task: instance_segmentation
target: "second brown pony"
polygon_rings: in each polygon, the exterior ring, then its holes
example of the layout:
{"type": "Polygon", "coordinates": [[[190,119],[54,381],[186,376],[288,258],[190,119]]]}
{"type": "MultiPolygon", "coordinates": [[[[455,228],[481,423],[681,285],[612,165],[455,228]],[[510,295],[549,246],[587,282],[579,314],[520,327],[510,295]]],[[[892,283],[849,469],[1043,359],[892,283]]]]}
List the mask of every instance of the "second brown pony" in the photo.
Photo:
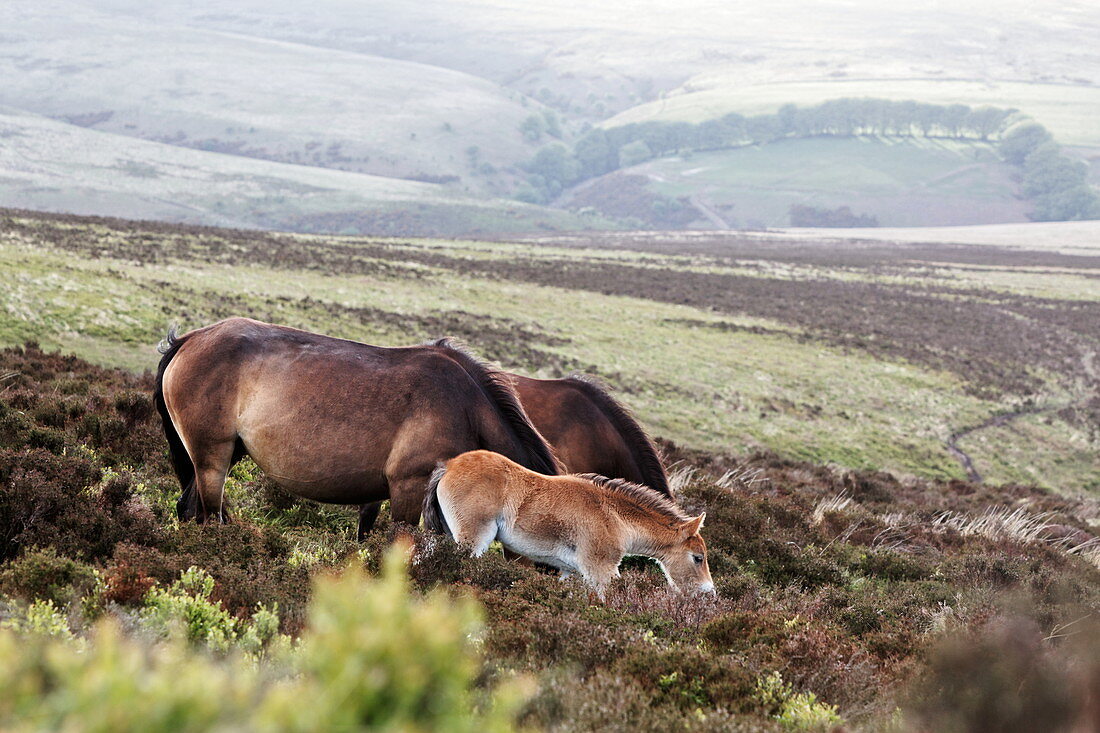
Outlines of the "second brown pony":
{"type": "MultiPolygon", "coordinates": [[[[646,486],[668,497],[672,497],[666,473],[654,445],[633,416],[598,383],[584,376],[572,376],[561,379],[538,379],[510,374],[510,378],[529,418],[541,435],[549,442],[566,471],[573,473],[591,473],[625,480],[646,486]]],[[[365,539],[377,517],[382,502],[374,502],[360,507],[359,540],[365,539]]]]}
{"type": "Polygon", "coordinates": [[[180,518],[225,520],[224,481],[231,464],[247,453],[269,478],[294,494],[326,503],[358,504],[390,498],[395,520],[417,524],[427,483],[437,462],[480,447],[497,451],[540,473],[553,474],[559,470],[551,450],[529,421],[508,378],[443,340],[433,345],[403,348],[382,348],[243,318],[232,318],[178,337],[170,333],[156,377],[155,403],[161,415],[174,466],[185,492],[177,505],[180,518]]]}

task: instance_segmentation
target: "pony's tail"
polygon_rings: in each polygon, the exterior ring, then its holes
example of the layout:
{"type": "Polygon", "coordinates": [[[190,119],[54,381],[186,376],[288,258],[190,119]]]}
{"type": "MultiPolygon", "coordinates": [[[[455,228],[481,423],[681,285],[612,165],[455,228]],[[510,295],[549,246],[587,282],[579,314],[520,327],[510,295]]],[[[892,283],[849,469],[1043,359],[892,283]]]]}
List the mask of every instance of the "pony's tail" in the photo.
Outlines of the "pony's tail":
{"type": "Polygon", "coordinates": [[[422,510],[426,528],[430,531],[439,534],[447,534],[453,538],[453,534],[442,511],[438,497],[438,491],[439,485],[446,472],[446,465],[440,462],[431,476],[427,489],[422,510]]]}
{"type": "Polygon", "coordinates": [[[667,474],[652,441],[641,426],[627,408],[611,396],[605,387],[592,377],[574,374],[564,379],[580,390],[594,403],[613,425],[623,439],[641,474],[643,484],[671,498],[672,494],[668,481],[667,474]]]}
{"type": "Polygon", "coordinates": [[[513,456],[511,451],[498,445],[485,445],[479,446],[505,455],[521,465],[544,475],[558,475],[564,470],[550,446],[531,422],[520,402],[514,387],[505,373],[479,360],[448,338],[443,338],[428,343],[446,351],[475,381],[495,408],[504,425],[512,434],[521,453],[513,456]]]}
{"type": "Polygon", "coordinates": [[[182,487],[183,492],[177,503],[177,516],[181,519],[188,518],[195,491],[195,471],[193,463],[170,417],[163,394],[163,382],[164,372],[186,339],[178,337],[174,327],[169,329],[165,340],[159,344],[158,349],[162,356],[158,366],[155,383],[154,402],[157,410],[161,417],[164,431],[168,444],[173,467],[182,487]]]}

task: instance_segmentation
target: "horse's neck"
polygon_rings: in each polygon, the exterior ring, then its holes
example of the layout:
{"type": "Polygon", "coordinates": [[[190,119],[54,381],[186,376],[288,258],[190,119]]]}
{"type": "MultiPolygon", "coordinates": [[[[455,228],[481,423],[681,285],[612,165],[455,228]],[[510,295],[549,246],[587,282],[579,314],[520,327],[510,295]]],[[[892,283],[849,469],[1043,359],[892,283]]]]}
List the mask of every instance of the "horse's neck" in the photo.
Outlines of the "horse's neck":
{"type": "Polygon", "coordinates": [[[674,542],[673,532],[655,520],[647,519],[640,521],[623,517],[625,525],[626,541],[626,554],[642,556],[658,559],[661,554],[674,542]]]}

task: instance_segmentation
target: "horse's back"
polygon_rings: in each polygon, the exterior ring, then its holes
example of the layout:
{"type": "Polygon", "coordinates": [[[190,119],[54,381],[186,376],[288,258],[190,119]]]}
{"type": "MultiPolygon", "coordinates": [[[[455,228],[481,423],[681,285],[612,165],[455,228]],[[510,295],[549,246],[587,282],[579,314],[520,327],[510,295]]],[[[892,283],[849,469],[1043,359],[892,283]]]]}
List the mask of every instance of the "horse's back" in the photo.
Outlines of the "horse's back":
{"type": "Polygon", "coordinates": [[[423,453],[429,473],[435,456],[452,455],[477,447],[470,428],[471,416],[487,409],[484,398],[463,368],[441,348],[428,346],[388,349],[236,317],[183,335],[183,343],[165,373],[165,395],[170,413],[189,443],[239,440],[263,470],[293,492],[324,501],[365,501],[386,496],[386,476],[423,453]]]}
{"type": "Polygon", "coordinates": [[[597,403],[572,379],[535,379],[516,375],[514,379],[517,391],[533,423],[554,448],[559,458],[570,472],[619,476],[634,481],[642,481],[643,477],[636,467],[625,439],[597,403]]]}

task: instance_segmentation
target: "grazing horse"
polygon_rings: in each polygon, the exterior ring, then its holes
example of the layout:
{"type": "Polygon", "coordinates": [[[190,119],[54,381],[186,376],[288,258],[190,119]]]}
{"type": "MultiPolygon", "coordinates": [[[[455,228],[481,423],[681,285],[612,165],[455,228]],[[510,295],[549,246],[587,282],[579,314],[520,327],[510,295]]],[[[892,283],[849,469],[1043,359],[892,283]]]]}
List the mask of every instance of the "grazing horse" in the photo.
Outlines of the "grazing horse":
{"type": "Polygon", "coordinates": [[[493,540],[500,540],[504,548],[567,573],[577,572],[603,596],[609,583],[619,575],[618,566],[625,555],[641,555],[657,560],[671,586],[681,591],[714,592],[703,540],[699,534],[706,514],[689,518],[667,497],[639,484],[593,475],[544,476],[527,469],[501,455],[479,449],[451,459],[436,469],[428,486],[423,513],[429,530],[449,534],[477,557],[486,551],[493,540]]]}
{"type": "MultiPolygon", "coordinates": [[[[538,379],[510,374],[510,378],[529,418],[541,435],[549,442],[566,471],[573,473],[589,473],[618,478],[645,485],[671,498],[667,476],[656,449],[644,430],[627,410],[594,380],[581,376],[572,376],[562,379],[538,379]]],[[[378,515],[381,501],[361,506],[359,522],[359,539],[364,541],[378,515]]]]}
{"type": "Polygon", "coordinates": [[[236,460],[248,454],[275,483],[298,496],[329,503],[358,504],[390,498],[395,520],[417,524],[428,480],[437,463],[478,447],[497,451],[538,472],[552,474],[559,471],[551,450],[529,421],[508,378],[445,340],[429,345],[401,348],[378,347],[243,318],[231,318],[177,337],[169,332],[156,378],[155,403],[161,415],[174,467],[184,490],[176,508],[181,519],[227,519],[223,499],[225,475],[236,460]]]}

